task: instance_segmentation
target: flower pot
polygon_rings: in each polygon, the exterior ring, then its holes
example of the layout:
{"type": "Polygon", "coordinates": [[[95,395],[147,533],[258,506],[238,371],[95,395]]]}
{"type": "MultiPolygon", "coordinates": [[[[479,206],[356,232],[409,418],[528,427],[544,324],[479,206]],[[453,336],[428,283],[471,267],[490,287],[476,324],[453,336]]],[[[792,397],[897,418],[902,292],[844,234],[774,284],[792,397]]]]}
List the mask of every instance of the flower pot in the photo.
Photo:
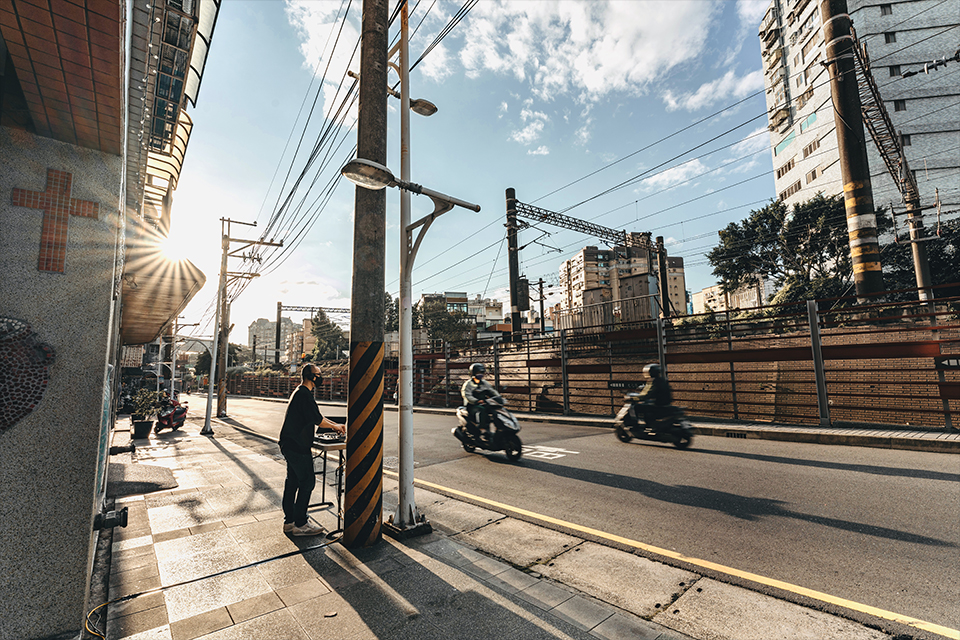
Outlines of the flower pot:
{"type": "Polygon", "coordinates": [[[133,439],[147,439],[153,425],[153,420],[133,420],[133,439]]]}

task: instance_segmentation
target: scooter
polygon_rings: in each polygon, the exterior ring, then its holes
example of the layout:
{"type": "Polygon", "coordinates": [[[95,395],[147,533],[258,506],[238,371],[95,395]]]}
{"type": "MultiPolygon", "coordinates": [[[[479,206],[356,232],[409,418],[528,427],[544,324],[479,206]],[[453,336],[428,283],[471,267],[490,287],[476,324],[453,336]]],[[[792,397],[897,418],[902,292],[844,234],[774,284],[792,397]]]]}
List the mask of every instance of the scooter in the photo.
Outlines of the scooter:
{"type": "Polygon", "coordinates": [[[641,402],[639,393],[629,393],[624,396],[625,402],[615,419],[615,432],[618,439],[623,442],[629,442],[634,438],[659,441],[672,443],[676,447],[680,449],[687,449],[692,442],[693,434],[693,427],[687,419],[684,411],[681,407],[675,406],[661,407],[662,415],[648,426],[643,420],[643,402],[641,402]]]}
{"type": "Polygon", "coordinates": [[[168,398],[163,403],[158,411],[156,424],[154,429],[154,433],[158,433],[165,428],[169,428],[174,431],[177,430],[184,425],[188,407],[187,403],[180,404],[177,400],[168,398]]]}
{"type": "Polygon", "coordinates": [[[452,429],[452,433],[462,444],[465,451],[472,453],[477,449],[492,451],[504,451],[508,460],[515,461],[521,457],[522,451],[522,443],[517,434],[520,430],[520,426],[516,418],[503,406],[504,400],[490,399],[485,400],[490,417],[488,432],[477,437],[470,429],[480,430],[477,424],[470,419],[470,413],[465,406],[458,407],[456,413],[459,424],[452,429]]]}

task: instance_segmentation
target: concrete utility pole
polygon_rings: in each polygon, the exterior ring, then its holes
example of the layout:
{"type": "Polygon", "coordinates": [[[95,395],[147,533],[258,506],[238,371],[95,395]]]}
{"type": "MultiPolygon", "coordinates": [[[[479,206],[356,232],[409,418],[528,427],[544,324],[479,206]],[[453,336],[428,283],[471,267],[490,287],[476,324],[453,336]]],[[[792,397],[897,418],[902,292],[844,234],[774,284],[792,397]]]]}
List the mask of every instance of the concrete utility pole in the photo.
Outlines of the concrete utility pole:
{"type": "MultiPolygon", "coordinates": [[[[382,519],[383,395],[383,366],[385,263],[385,191],[357,187],[355,197],[353,276],[351,303],[350,368],[348,399],[348,425],[343,544],[348,547],[367,547],[380,541],[382,519]]],[[[363,0],[362,10],[357,157],[384,165],[386,161],[387,99],[388,0],[363,0]]]]}
{"type": "Polygon", "coordinates": [[[275,364],[280,364],[281,320],[282,305],[279,301],[277,304],[277,314],[275,336],[275,364]]]}
{"type": "Polygon", "coordinates": [[[661,318],[667,318],[671,317],[668,281],[667,255],[664,245],[664,237],[656,237],[656,253],[657,251],[659,293],[661,306],[661,318]]]}
{"type": "Polygon", "coordinates": [[[847,0],[821,0],[820,7],[826,53],[825,64],[829,69],[844,195],[849,242],[857,297],[863,299],[884,290],[877,234],[877,226],[866,150],[859,91],[856,78],[850,17],[847,12],[847,0]]]}
{"type": "Polygon", "coordinates": [[[517,218],[517,202],[514,188],[507,188],[506,193],[506,205],[508,248],[509,281],[510,285],[511,327],[511,341],[518,341],[520,337],[522,324],[520,314],[518,296],[519,274],[519,258],[517,218]]]}

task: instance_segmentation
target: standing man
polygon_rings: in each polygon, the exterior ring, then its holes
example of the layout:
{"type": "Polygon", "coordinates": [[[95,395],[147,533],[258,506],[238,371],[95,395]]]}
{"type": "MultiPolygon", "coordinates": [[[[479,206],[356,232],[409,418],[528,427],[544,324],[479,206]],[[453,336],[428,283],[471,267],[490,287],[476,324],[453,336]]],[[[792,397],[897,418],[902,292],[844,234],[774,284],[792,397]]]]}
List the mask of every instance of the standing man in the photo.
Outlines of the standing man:
{"type": "Polygon", "coordinates": [[[315,475],[312,448],[316,425],[325,430],[332,430],[342,434],[346,432],[346,427],[323,417],[313,396],[313,389],[323,382],[319,367],[309,362],[301,369],[301,383],[290,396],[279,438],[280,449],[286,461],[287,470],[282,501],[284,516],[283,532],[296,536],[311,536],[323,533],[324,529],[308,517],[307,512],[311,493],[315,485],[315,475]]]}

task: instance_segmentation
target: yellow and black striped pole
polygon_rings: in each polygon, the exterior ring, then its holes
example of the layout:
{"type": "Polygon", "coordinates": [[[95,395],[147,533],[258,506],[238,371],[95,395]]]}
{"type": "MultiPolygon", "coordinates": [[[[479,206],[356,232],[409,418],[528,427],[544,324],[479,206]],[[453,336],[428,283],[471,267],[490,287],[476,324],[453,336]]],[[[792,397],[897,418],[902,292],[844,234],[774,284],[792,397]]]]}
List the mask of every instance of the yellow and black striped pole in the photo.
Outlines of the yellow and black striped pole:
{"type": "MultiPolygon", "coordinates": [[[[383,352],[384,324],[386,193],[357,186],[355,198],[353,273],[351,300],[350,372],[349,376],[343,544],[348,547],[364,547],[380,541],[382,518],[383,403],[383,352]]],[[[388,0],[363,0],[357,157],[386,164],[387,92],[388,0]]]]}

